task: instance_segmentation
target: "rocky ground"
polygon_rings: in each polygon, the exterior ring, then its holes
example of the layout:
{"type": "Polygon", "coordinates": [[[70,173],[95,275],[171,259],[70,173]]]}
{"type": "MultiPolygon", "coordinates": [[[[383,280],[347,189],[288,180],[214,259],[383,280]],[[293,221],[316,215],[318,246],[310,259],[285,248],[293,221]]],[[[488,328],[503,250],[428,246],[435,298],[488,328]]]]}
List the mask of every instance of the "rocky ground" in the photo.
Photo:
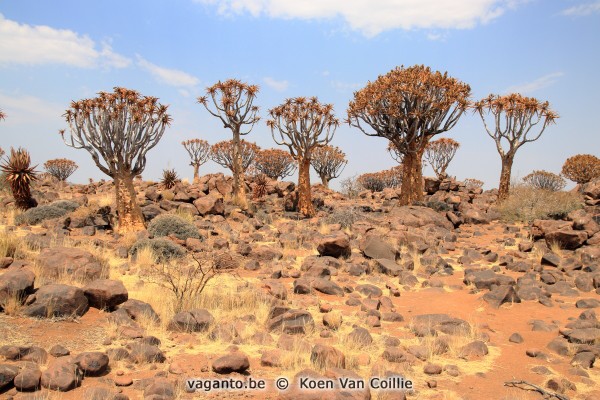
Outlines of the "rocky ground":
{"type": "Polygon", "coordinates": [[[600,356],[600,323],[595,312],[600,305],[600,227],[596,213],[600,183],[587,186],[584,207],[556,220],[537,220],[530,226],[499,221],[494,194],[453,181],[427,182],[427,201],[418,206],[398,207],[396,191],[364,192],[351,199],[316,186],[314,192],[319,216],[306,220],[294,212],[294,184],[281,182],[269,186],[268,195],[243,212],[228,204],[232,180],[219,174],[206,176],[194,185],[182,183],[168,191],[150,182],[135,182],[147,221],[168,217],[184,221],[162,239],[169,241],[168,254],[183,251],[184,261],[159,262],[142,244],[167,248],[157,237],[174,225],[122,237],[112,231],[114,207],[110,182],[66,186],[60,189],[49,181],[35,189],[41,212],[18,215],[11,208],[9,195],[4,196],[0,242],[0,306],[0,399],[170,399],[199,397],[277,399],[529,399],[600,399],[600,374],[594,363],[600,356]],[[266,380],[266,389],[187,393],[186,379],[266,380]],[[412,390],[379,390],[367,388],[370,377],[400,377],[413,383],[412,390]],[[179,303],[169,287],[190,288],[201,276],[200,271],[216,273],[199,295],[184,295],[179,303]],[[334,390],[303,390],[298,387],[301,376],[337,384],[334,390]],[[367,379],[365,390],[345,390],[338,387],[341,378],[367,379]],[[283,392],[276,388],[276,379],[287,377],[291,386],[283,392]]]}

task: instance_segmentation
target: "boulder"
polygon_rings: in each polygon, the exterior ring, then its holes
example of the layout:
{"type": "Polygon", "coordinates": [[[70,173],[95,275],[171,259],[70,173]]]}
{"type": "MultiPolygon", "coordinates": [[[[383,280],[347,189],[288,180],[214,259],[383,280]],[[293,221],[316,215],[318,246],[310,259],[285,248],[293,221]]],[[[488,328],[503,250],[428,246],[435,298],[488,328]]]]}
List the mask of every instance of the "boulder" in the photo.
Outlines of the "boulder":
{"type": "Polygon", "coordinates": [[[23,313],[24,315],[32,317],[48,318],[53,317],[70,317],[81,316],[85,314],[89,307],[88,300],[84,293],[84,291],[77,287],[60,284],[49,284],[39,288],[36,293],[28,297],[23,313]]]}
{"type": "Polygon", "coordinates": [[[514,285],[515,281],[512,277],[495,273],[493,270],[489,269],[480,270],[470,269],[465,269],[463,282],[468,285],[468,284],[472,284],[478,289],[486,289],[490,290],[493,285],[514,285]]]}
{"type": "Polygon", "coordinates": [[[70,357],[62,357],[51,362],[41,376],[41,386],[48,389],[64,392],[74,389],[79,385],[83,378],[82,370],[76,365],[70,357]]]}
{"type": "Polygon", "coordinates": [[[83,281],[89,281],[106,277],[107,271],[99,261],[89,252],[80,248],[62,247],[53,247],[43,249],[37,258],[37,262],[44,275],[50,278],[57,278],[61,276],[66,276],[83,281]]]}
{"type": "Polygon", "coordinates": [[[171,331],[192,332],[198,332],[207,331],[214,320],[213,316],[206,309],[192,309],[194,310],[180,312],[175,315],[169,323],[167,329],[171,331]]]}
{"type": "Polygon", "coordinates": [[[443,215],[428,207],[416,206],[402,206],[402,207],[395,208],[391,214],[391,218],[397,224],[416,228],[428,225],[433,225],[445,228],[449,230],[453,229],[452,223],[443,215]]]}
{"type": "Polygon", "coordinates": [[[495,308],[499,308],[502,304],[507,303],[520,303],[521,299],[518,295],[513,286],[509,285],[501,285],[499,286],[495,286],[490,292],[486,293],[483,297],[484,300],[495,308]]]}
{"type": "Polygon", "coordinates": [[[12,297],[23,299],[28,295],[32,293],[34,288],[35,274],[26,268],[11,269],[0,275],[0,311],[5,302],[12,297]]]}
{"type": "Polygon", "coordinates": [[[380,237],[375,235],[369,235],[360,245],[360,249],[364,255],[366,257],[374,259],[382,259],[395,260],[399,257],[400,253],[390,244],[380,237]]]}
{"type": "Polygon", "coordinates": [[[343,353],[337,349],[331,346],[318,344],[313,347],[311,354],[311,362],[315,367],[319,369],[336,368],[345,368],[345,357],[343,353]]]}
{"type": "Polygon", "coordinates": [[[571,229],[567,229],[563,230],[557,230],[546,233],[545,238],[546,241],[549,246],[554,243],[558,244],[562,250],[563,249],[574,250],[580,247],[585,243],[588,238],[588,234],[584,231],[578,231],[571,229]]]}
{"type": "Polygon", "coordinates": [[[314,320],[310,312],[303,310],[287,310],[280,314],[270,318],[267,322],[267,329],[272,332],[274,331],[278,331],[289,334],[304,334],[313,329],[315,325],[314,320]]]}
{"type": "Polygon", "coordinates": [[[109,363],[109,358],[106,353],[100,352],[85,352],[78,355],[74,360],[77,365],[83,372],[85,376],[98,376],[102,375],[107,372],[109,363]]]}
{"type": "Polygon", "coordinates": [[[342,257],[346,258],[350,256],[351,252],[350,240],[347,234],[340,232],[331,235],[327,235],[320,239],[317,248],[317,250],[321,256],[329,256],[337,258],[342,257]]]}
{"type": "Polygon", "coordinates": [[[100,279],[91,282],[83,288],[85,294],[91,307],[102,309],[114,310],[116,306],[128,300],[128,293],[122,282],[118,280],[100,279]]]}
{"type": "Polygon", "coordinates": [[[228,354],[217,359],[212,363],[212,370],[217,373],[222,374],[228,374],[234,372],[240,373],[244,373],[250,366],[248,357],[244,354],[238,351],[228,354]]]}
{"type": "Polygon", "coordinates": [[[202,197],[194,201],[193,203],[196,208],[201,216],[210,215],[223,215],[225,210],[224,205],[223,198],[220,194],[216,194],[215,195],[213,191],[210,195],[202,197]]]}

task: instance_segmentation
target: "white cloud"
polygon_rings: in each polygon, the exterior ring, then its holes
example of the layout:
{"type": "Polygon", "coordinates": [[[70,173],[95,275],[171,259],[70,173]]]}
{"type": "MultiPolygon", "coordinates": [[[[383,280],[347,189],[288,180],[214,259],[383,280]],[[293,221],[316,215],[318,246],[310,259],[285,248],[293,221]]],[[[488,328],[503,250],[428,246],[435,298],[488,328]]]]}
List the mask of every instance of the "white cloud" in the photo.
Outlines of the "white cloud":
{"type": "Polygon", "coordinates": [[[131,61],[125,57],[114,52],[109,44],[103,43],[102,48],[98,49],[95,42],[86,35],[80,35],[73,31],[65,29],[57,29],[43,25],[32,26],[7,19],[0,13],[0,64],[32,65],[59,64],[85,68],[102,67],[113,67],[120,68],[127,67],[131,61]]]}
{"type": "Polygon", "coordinates": [[[337,91],[342,93],[346,93],[350,92],[351,93],[361,88],[363,86],[359,83],[351,83],[340,81],[335,81],[335,80],[330,82],[331,86],[337,91]]]}
{"type": "Polygon", "coordinates": [[[13,124],[17,126],[20,124],[28,123],[32,121],[32,117],[38,117],[33,119],[37,119],[47,121],[60,121],[68,105],[61,105],[49,102],[41,98],[28,95],[13,95],[0,92],[0,107],[6,115],[6,120],[1,123],[5,125],[13,124]]]}
{"type": "Polygon", "coordinates": [[[594,13],[600,13],[600,1],[594,1],[594,2],[577,5],[564,10],[561,13],[568,16],[586,16],[590,15],[594,13]]]}
{"type": "Polygon", "coordinates": [[[137,57],[137,64],[143,69],[147,71],[159,81],[165,84],[176,87],[192,87],[199,84],[200,80],[194,76],[185,72],[179,70],[166,68],[158,66],[146,60],[138,54],[137,57]]]}
{"type": "Polygon", "coordinates": [[[526,83],[512,86],[506,89],[505,93],[517,93],[526,94],[531,93],[550,86],[557,82],[559,78],[565,74],[562,72],[554,72],[541,77],[531,82],[526,83]]]}
{"type": "Polygon", "coordinates": [[[277,91],[281,92],[285,91],[288,87],[290,83],[286,80],[281,80],[283,81],[276,80],[270,77],[265,77],[263,80],[267,86],[277,91]]]}
{"type": "Polygon", "coordinates": [[[248,13],[255,17],[265,15],[272,18],[295,19],[330,19],[342,17],[352,29],[362,32],[366,37],[373,37],[384,31],[398,28],[407,30],[420,28],[431,29],[458,29],[473,28],[478,24],[485,23],[502,15],[505,11],[530,0],[379,0],[375,2],[371,0],[212,0],[195,0],[196,2],[217,7],[218,13],[226,15],[248,13]]]}

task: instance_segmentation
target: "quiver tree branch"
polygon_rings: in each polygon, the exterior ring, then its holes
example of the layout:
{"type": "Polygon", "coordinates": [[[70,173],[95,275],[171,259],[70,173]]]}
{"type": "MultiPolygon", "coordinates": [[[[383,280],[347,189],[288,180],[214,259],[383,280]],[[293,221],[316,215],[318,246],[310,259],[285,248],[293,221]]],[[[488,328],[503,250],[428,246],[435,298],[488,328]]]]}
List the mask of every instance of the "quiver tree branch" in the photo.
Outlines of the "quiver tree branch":
{"type": "Polygon", "coordinates": [[[96,98],[73,101],[64,115],[70,129],[70,135],[65,138],[65,130],[60,131],[63,140],[67,146],[88,151],[99,169],[114,180],[116,192],[120,231],[135,231],[144,227],[144,219],[136,199],[136,193],[133,187],[133,177],[142,173],[146,165],[146,153],[155,146],[162,137],[166,128],[171,123],[171,118],[167,111],[168,106],[160,104],[156,97],[142,96],[136,91],[115,86],[113,93],[100,92],[96,98]]]}
{"type": "Polygon", "coordinates": [[[421,65],[407,68],[399,67],[369,83],[362,89],[354,93],[354,99],[350,102],[347,112],[349,125],[356,127],[366,135],[387,138],[393,145],[395,151],[402,155],[403,171],[403,182],[400,193],[400,204],[407,205],[423,199],[422,156],[426,145],[433,136],[447,131],[454,127],[469,104],[470,86],[439,71],[433,72],[430,68],[421,65]]]}
{"type": "Polygon", "coordinates": [[[210,153],[210,144],[206,140],[198,139],[191,139],[182,142],[182,144],[188,153],[191,160],[190,165],[194,168],[194,172],[193,179],[195,183],[199,178],[199,167],[208,161],[210,153]]]}
{"type": "Polygon", "coordinates": [[[310,168],[313,150],[330,142],[339,123],[333,113],[333,106],[329,104],[321,104],[316,97],[309,98],[299,97],[288,99],[281,105],[268,111],[271,119],[266,122],[271,129],[273,138],[277,144],[288,147],[290,154],[299,162],[298,201],[298,209],[304,216],[314,216],[315,212],[311,197],[310,178],[310,168]]]}
{"type": "Polygon", "coordinates": [[[312,153],[311,164],[321,179],[323,185],[328,189],[331,180],[340,176],[348,162],[344,153],[337,147],[326,145],[314,149],[312,153]]]}
{"type": "Polygon", "coordinates": [[[540,138],[548,125],[554,123],[559,116],[551,110],[548,102],[542,102],[534,98],[528,97],[513,93],[505,96],[491,95],[473,104],[473,109],[479,113],[487,133],[494,141],[502,162],[500,181],[498,195],[498,201],[502,201],[508,198],[510,187],[510,180],[513,161],[517,150],[526,143],[535,141],[540,138]]]}

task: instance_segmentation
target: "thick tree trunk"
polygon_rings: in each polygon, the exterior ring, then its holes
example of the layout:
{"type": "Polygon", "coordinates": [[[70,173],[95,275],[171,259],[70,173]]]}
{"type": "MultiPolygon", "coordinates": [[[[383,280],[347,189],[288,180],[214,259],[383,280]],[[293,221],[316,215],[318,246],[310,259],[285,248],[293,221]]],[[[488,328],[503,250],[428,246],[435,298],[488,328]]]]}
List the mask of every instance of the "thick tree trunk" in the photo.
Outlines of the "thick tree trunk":
{"type": "Polygon", "coordinates": [[[242,167],[241,146],[241,141],[239,131],[234,131],[233,136],[233,140],[234,144],[233,149],[233,202],[235,204],[243,209],[247,209],[248,205],[247,203],[244,179],[244,172],[242,167]]]}
{"type": "Polygon", "coordinates": [[[422,160],[423,150],[408,153],[403,157],[402,167],[403,174],[402,178],[399,202],[401,206],[410,205],[417,201],[424,201],[423,189],[422,160]]]}
{"type": "Polygon", "coordinates": [[[115,174],[114,181],[116,193],[116,200],[118,216],[118,232],[132,232],[145,229],[144,218],[140,207],[136,200],[136,192],[133,183],[133,177],[128,171],[115,174]]]}
{"type": "Polygon", "coordinates": [[[299,167],[298,194],[298,208],[299,212],[305,216],[310,217],[314,216],[316,212],[313,205],[311,196],[310,173],[310,159],[305,158],[300,160],[299,167]]]}
{"type": "Polygon", "coordinates": [[[509,194],[511,179],[511,172],[514,159],[514,155],[508,154],[502,158],[502,163],[498,196],[498,202],[504,201],[508,198],[509,194]]]}
{"type": "Polygon", "coordinates": [[[197,164],[193,164],[193,182],[196,183],[199,181],[199,165],[197,164]]]}
{"type": "Polygon", "coordinates": [[[330,179],[325,175],[321,175],[320,177],[322,182],[322,185],[326,188],[328,189],[329,187],[329,183],[330,179]]]}

